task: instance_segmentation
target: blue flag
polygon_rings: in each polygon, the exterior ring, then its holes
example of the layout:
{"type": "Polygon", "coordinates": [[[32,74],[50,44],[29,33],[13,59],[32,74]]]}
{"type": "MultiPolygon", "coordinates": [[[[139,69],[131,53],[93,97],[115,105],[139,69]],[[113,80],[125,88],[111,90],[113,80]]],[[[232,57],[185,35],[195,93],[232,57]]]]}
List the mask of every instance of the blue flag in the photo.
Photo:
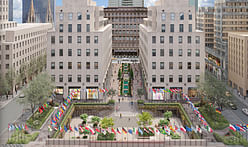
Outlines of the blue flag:
{"type": "Polygon", "coordinates": [[[143,134],[143,132],[139,127],[138,130],[139,131],[142,136],[143,134]]]}
{"type": "Polygon", "coordinates": [[[67,132],[67,129],[65,125],[64,128],[65,132],[67,132]]]}
{"type": "Polygon", "coordinates": [[[240,131],[240,127],[236,126],[238,125],[233,124],[233,125],[237,131],[240,131]]]}
{"type": "Polygon", "coordinates": [[[79,132],[78,131],[78,128],[76,127],[74,127],[75,131],[79,132]]]}
{"type": "Polygon", "coordinates": [[[192,129],[186,126],[186,128],[185,126],[186,131],[191,132],[192,130],[192,129]]]}
{"type": "Polygon", "coordinates": [[[132,133],[132,129],[129,129],[128,131],[131,135],[132,133]]]}
{"type": "Polygon", "coordinates": [[[21,126],[19,124],[18,126],[19,130],[22,130],[21,126]]]}

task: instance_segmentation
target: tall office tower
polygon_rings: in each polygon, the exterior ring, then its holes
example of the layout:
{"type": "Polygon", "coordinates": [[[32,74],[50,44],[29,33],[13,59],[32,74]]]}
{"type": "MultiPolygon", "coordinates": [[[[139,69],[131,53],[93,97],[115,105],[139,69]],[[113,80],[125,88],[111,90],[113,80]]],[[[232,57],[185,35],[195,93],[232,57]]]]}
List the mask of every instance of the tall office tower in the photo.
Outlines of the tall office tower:
{"type": "Polygon", "coordinates": [[[235,89],[243,96],[248,96],[248,32],[230,32],[232,33],[228,33],[228,81],[229,85],[235,89]]]}
{"type": "MultiPolygon", "coordinates": [[[[3,18],[3,21],[0,22],[0,72],[1,76],[11,73],[8,71],[12,71],[12,74],[17,77],[21,77],[19,82],[23,82],[28,80],[25,75],[26,69],[37,60],[44,58],[46,54],[47,42],[47,34],[48,30],[52,28],[52,25],[47,23],[41,24],[37,23],[35,24],[29,23],[31,24],[18,24],[12,21],[8,21],[8,11],[2,12],[0,18],[3,18]],[[25,76],[18,76],[22,74],[25,76]]],[[[8,0],[2,0],[0,4],[0,9],[4,9],[8,10],[8,0]]],[[[17,82],[13,80],[13,91],[16,86],[17,82]]]]}
{"type": "Polygon", "coordinates": [[[143,72],[145,80],[145,87],[148,95],[148,99],[157,100],[164,100],[172,98],[179,98],[181,94],[170,95],[169,93],[165,93],[160,89],[180,89],[191,97],[196,97],[196,83],[200,81],[200,76],[204,76],[204,72],[205,42],[204,33],[200,31],[196,30],[195,20],[196,16],[196,1],[192,0],[160,0],[155,3],[155,6],[148,7],[148,18],[144,19],[145,23],[140,25],[140,61],[143,67],[143,72]]]}
{"type": "Polygon", "coordinates": [[[248,18],[247,20],[248,12],[248,4],[247,0],[216,0],[215,2],[214,23],[214,49],[216,53],[216,62],[217,64],[219,60],[220,62],[220,66],[217,66],[216,73],[217,71],[217,76],[218,78],[223,80],[227,80],[228,63],[228,33],[231,32],[241,32],[248,31],[248,18]]]}
{"type": "Polygon", "coordinates": [[[107,7],[109,8],[104,8],[104,13],[106,18],[108,18],[108,23],[113,25],[112,26],[112,54],[115,56],[138,56],[139,54],[139,24],[143,24],[143,18],[147,18],[147,8],[143,7],[107,7]]]}
{"type": "Polygon", "coordinates": [[[55,30],[50,32],[48,35],[49,41],[48,39],[49,48],[47,51],[47,70],[52,76],[57,86],[56,91],[57,95],[60,95],[64,97],[68,96],[68,93],[72,91],[76,91],[75,99],[103,99],[105,95],[104,93],[97,91],[101,88],[109,88],[109,84],[111,67],[112,30],[111,25],[107,24],[107,20],[104,16],[103,7],[97,7],[95,2],[91,0],[70,0],[72,1],[63,0],[63,6],[56,6],[56,23],[55,30]]]}
{"type": "Polygon", "coordinates": [[[108,7],[144,7],[144,0],[109,0],[108,3],[108,7]]]}
{"type": "Polygon", "coordinates": [[[8,16],[9,14],[9,20],[8,18],[9,21],[13,21],[13,0],[9,0],[9,11],[8,16]]]}
{"type": "Polygon", "coordinates": [[[53,22],[54,18],[55,5],[55,1],[53,0],[23,0],[22,3],[22,22],[25,23],[35,22],[36,23],[46,23],[53,22]]]}

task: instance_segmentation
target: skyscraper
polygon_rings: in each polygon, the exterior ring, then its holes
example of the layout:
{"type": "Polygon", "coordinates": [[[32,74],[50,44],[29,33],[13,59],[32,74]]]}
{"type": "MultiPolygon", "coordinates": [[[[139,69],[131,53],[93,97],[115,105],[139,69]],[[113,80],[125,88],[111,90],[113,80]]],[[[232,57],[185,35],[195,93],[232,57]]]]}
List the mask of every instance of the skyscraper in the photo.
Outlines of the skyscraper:
{"type": "Polygon", "coordinates": [[[108,5],[108,7],[144,7],[144,0],[109,0],[108,5]]]}
{"type": "MultiPolygon", "coordinates": [[[[54,13],[55,1],[53,0],[23,0],[22,3],[22,22],[24,23],[28,23],[28,18],[30,18],[30,7],[32,10],[32,3],[30,2],[33,2],[34,15],[35,19],[34,22],[39,23],[43,23],[51,21],[51,17],[53,21],[54,19],[54,13]],[[47,16],[47,15],[53,15],[48,17],[47,16]]],[[[32,13],[31,15],[33,15],[32,13]]]]}

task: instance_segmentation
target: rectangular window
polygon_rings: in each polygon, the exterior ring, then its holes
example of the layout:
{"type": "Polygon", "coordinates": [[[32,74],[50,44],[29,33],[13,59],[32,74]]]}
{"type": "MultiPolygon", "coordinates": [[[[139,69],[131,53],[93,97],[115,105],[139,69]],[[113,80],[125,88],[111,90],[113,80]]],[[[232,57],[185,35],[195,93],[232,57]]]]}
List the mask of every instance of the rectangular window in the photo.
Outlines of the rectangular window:
{"type": "Polygon", "coordinates": [[[81,75],[77,75],[77,82],[81,82],[81,75]]]}
{"type": "Polygon", "coordinates": [[[179,32],[184,32],[184,25],[183,24],[179,24],[179,32]]]}
{"type": "Polygon", "coordinates": [[[77,32],[81,32],[81,24],[77,24],[77,32]]]}
{"type": "Polygon", "coordinates": [[[78,20],[82,20],[82,13],[80,12],[77,13],[77,18],[78,20]]]}
{"type": "Polygon", "coordinates": [[[189,24],[189,32],[192,32],[192,24],[189,24]]]}
{"type": "Polygon", "coordinates": [[[86,14],[86,19],[89,20],[90,20],[90,14],[86,14]]]}
{"type": "Polygon", "coordinates": [[[160,69],[164,69],[164,62],[160,62],[160,69]]]}
{"type": "Polygon", "coordinates": [[[72,56],[72,49],[68,49],[68,56],[72,56]]]}
{"type": "Polygon", "coordinates": [[[55,55],[55,49],[51,49],[51,56],[54,57],[55,55]]]}
{"type": "Polygon", "coordinates": [[[94,62],[94,69],[98,69],[98,62],[94,62]]]}
{"type": "Polygon", "coordinates": [[[90,24],[86,24],[86,32],[90,32],[90,24]]]}
{"type": "Polygon", "coordinates": [[[62,21],[63,19],[63,13],[59,13],[59,20],[62,21]]]}
{"type": "Polygon", "coordinates": [[[200,62],[196,62],[195,65],[195,69],[198,69],[196,70],[200,69],[200,62]]]}
{"type": "Polygon", "coordinates": [[[90,75],[86,75],[86,82],[90,82],[90,75]]]}
{"type": "Polygon", "coordinates": [[[94,43],[97,44],[98,44],[98,36],[94,36],[94,43]]]}
{"type": "Polygon", "coordinates": [[[86,36],[86,43],[88,43],[89,45],[90,41],[90,36],[86,36]]]}
{"type": "Polygon", "coordinates": [[[63,82],[63,75],[59,75],[59,82],[63,82]]]}
{"type": "Polygon", "coordinates": [[[183,65],[182,62],[179,62],[178,65],[178,69],[181,69],[179,70],[183,69],[183,65]]]}
{"type": "Polygon", "coordinates": [[[73,18],[73,13],[68,13],[68,20],[72,20],[73,18]]]}
{"type": "Polygon", "coordinates": [[[155,83],[156,81],[156,75],[152,75],[152,82],[155,83]]]}
{"type": "Polygon", "coordinates": [[[94,56],[98,56],[98,49],[94,49],[94,56]]]}
{"type": "Polygon", "coordinates": [[[94,82],[98,82],[98,75],[94,75],[94,82]]]}
{"type": "Polygon", "coordinates": [[[81,43],[81,36],[77,36],[77,43],[81,43]]]}
{"type": "Polygon", "coordinates": [[[72,24],[68,24],[68,32],[72,32],[72,24]]]}
{"type": "Polygon", "coordinates": [[[182,75],[179,75],[178,80],[179,83],[183,82],[183,78],[182,75]]]}
{"type": "Polygon", "coordinates": [[[189,75],[187,77],[187,82],[190,83],[191,81],[191,77],[193,76],[189,75]]]}
{"type": "Polygon", "coordinates": [[[63,62],[59,62],[59,69],[63,69],[63,62]]]}
{"type": "Polygon", "coordinates": [[[183,43],[183,37],[182,36],[178,36],[178,43],[181,44],[183,43]]]}
{"type": "Polygon", "coordinates": [[[68,69],[72,69],[72,62],[68,62],[68,69]]]}
{"type": "Polygon", "coordinates": [[[180,51],[178,53],[179,57],[183,56],[183,50],[181,49],[177,50],[180,51]]]}
{"type": "Polygon", "coordinates": [[[165,32],[165,24],[162,24],[161,27],[161,32],[165,32]]]}
{"type": "Polygon", "coordinates": [[[172,83],[173,83],[173,75],[169,75],[169,82],[172,83]]]}
{"type": "Polygon", "coordinates": [[[190,57],[191,55],[191,51],[193,50],[189,49],[187,51],[187,56],[190,57]]]}
{"type": "Polygon", "coordinates": [[[72,82],[72,75],[68,75],[68,82],[72,82]]]}
{"type": "Polygon", "coordinates": [[[192,40],[191,42],[191,36],[188,36],[187,39],[187,43],[190,44],[191,44],[192,40]]]}
{"type": "Polygon", "coordinates": [[[79,69],[80,71],[81,67],[81,62],[77,62],[77,69],[79,69]]]}
{"type": "Polygon", "coordinates": [[[68,43],[72,43],[72,36],[68,36],[68,43]]]}
{"type": "Polygon", "coordinates": [[[164,49],[160,49],[160,56],[163,57],[164,55],[164,49]]]}
{"type": "Polygon", "coordinates": [[[152,69],[156,69],[156,62],[152,62],[152,69]]]}
{"type": "Polygon", "coordinates": [[[195,82],[200,82],[200,75],[195,75],[195,82]]]}
{"type": "Polygon", "coordinates": [[[86,62],[86,69],[90,69],[90,62],[86,62]]]}
{"type": "Polygon", "coordinates": [[[169,43],[172,44],[173,44],[173,36],[169,36],[169,43]]]}
{"type": "Polygon", "coordinates": [[[160,36],[160,43],[163,44],[164,42],[164,36],[160,36]]]}
{"type": "Polygon", "coordinates": [[[170,24],[170,32],[174,32],[174,24],[170,24]]]}
{"type": "Polygon", "coordinates": [[[55,36],[51,36],[51,44],[55,44],[55,36]]]}
{"type": "Polygon", "coordinates": [[[200,44],[200,36],[196,36],[196,44],[200,44]]]}
{"type": "Polygon", "coordinates": [[[171,12],[173,13],[170,13],[170,20],[175,20],[175,13],[171,12]]]}
{"type": "Polygon", "coordinates": [[[156,56],[156,49],[152,49],[152,56],[156,56]]]}
{"type": "Polygon", "coordinates": [[[81,56],[81,49],[77,49],[77,56],[81,56]]]}
{"type": "Polygon", "coordinates": [[[86,56],[90,56],[90,49],[86,49],[86,56]]]}
{"type": "Polygon", "coordinates": [[[51,69],[55,69],[55,62],[51,62],[51,69]]]}
{"type": "Polygon", "coordinates": [[[63,24],[60,24],[59,27],[59,32],[63,32],[63,24]]]}
{"type": "Polygon", "coordinates": [[[59,43],[63,43],[63,36],[59,36],[59,43]]]}
{"type": "Polygon", "coordinates": [[[196,49],[196,54],[195,55],[196,57],[200,57],[200,49],[196,49]]]}
{"type": "Polygon", "coordinates": [[[59,49],[59,56],[63,56],[63,49],[59,49]]]}
{"type": "Polygon", "coordinates": [[[163,12],[161,14],[161,20],[164,21],[166,20],[166,14],[167,13],[163,12]]]}
{"type": "Polygon", "coordinates": [[[173,62],[169,62],[169,69],[173,69],[173,62]]]}
{"type": "Polygon", "coordinates": [[[191,69],[191,62],[187,62],[187,69],[191,69]]]}
{"type": "Polygon", "coordinates": [[[160,82],[163,83],[164,83],[164,75],[160,75],[160,82]]]}
{"type": "Polygon", "coordinates": [[[152,43],[155,44],[156,42],[156,36],[152,36],[152,43]]]}
{"type": "Polygon", "coordinates": [[[180,14],[180,20],[184,20],[184,13],[182,12],[180,12],[179,16],[180,14]]]}
{"type": "Polygon", "coordinates": [[[189,14],[189,20],[192,20],[192,14],[189,14]]]}
{"type": "Polygon", "coordinates": [[[169,49],[169,56],[173,56],[173,49],[169,49]]]}

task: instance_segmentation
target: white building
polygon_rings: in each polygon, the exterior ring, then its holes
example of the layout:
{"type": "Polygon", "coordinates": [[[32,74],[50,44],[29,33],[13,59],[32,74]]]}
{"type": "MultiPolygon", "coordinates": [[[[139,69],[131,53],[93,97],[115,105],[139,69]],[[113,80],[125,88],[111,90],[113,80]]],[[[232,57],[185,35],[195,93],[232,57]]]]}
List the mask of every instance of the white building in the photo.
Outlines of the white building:
{"type": "Polygon", "coordinates": [[[57,87],[56,90],[56,94],[62,95],[64,97],[68,96],[68,93],[74,90],[77,93],[74,98],[79,99],[103,99],[105,94],[99,91],[100,88],[110,88],[108,77],[111,69],[111,63],[112,31],[111,24],[107,25],[107,20],[104,16],[103,7],[97,7],[95,2],[90,0],[63,0],[63,6],[56,7],[56,23],[55,30],[48,33],[48,45],[49,47],[47,51],[47,70],[55,81],[57,87]]]}
{"type": "Polygon", "coordinates": [[[144,0],[109,0],[108,3],[108,7],[144,7],[144,0]]]}
{"type": "Polygon", "coordinates": [[[204,75],[204,56],[205,58],[204,46],[205,42],[203,33],[195,30],[196,26],[195,25],[196,9],[197,1],[193,0],[158,0],[155,5],[148,8],[148,18],[144,19],[145,23],[140,25],[140,60],[142,64],[145,81],[146,90],[148,95],[148,99],[161,100],[173,98],[173,96],[163,92],[152,92],[152,89],[182,89],[184,93],[188,94],[191,98],[197,95],[195,90],[196,82],[200,80],[200,75],[204,75]]]}

